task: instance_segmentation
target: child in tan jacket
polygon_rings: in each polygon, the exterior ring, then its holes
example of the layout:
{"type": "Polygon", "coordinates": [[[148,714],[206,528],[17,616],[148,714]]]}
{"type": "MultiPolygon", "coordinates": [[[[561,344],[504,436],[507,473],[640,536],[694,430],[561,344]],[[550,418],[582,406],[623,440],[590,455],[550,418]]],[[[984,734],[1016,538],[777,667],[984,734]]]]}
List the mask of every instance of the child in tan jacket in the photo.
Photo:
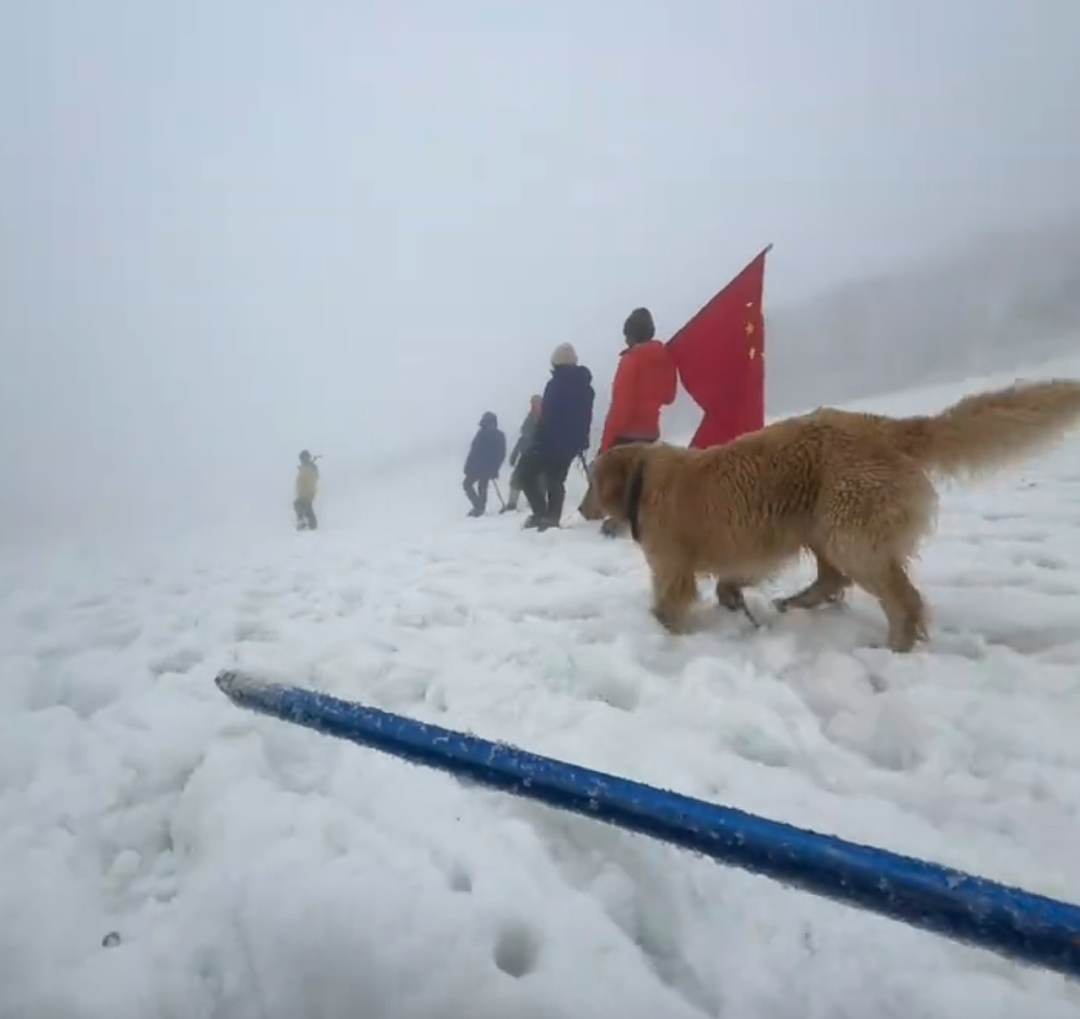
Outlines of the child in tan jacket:
{"type": "Polygon", "coordinates": [[[317,520],[313,508],[313,503],[317,493],[319,474],[315,461],[308,450],[303,450],[299,455],[299,465],[295,485],[295,498],[293,506],[297,519],[297,530],[317,529],[317,520]]]}

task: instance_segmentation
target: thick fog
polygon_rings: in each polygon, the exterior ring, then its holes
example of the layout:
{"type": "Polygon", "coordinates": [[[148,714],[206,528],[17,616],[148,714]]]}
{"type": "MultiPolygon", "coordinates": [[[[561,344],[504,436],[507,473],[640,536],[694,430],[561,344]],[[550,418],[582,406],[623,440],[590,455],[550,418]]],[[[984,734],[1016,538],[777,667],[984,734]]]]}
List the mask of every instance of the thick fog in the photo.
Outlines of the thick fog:
{"type": "Polygon", "coordinates": [[[165,527],[260,503],[286,520],[297,451],[323,452],[324,474],[465,448],[482,410],[496,410],[509,434],[546,380],[550,348],[569,339],[595,373],[599,401],[605,401],[627,311],[646,303],[667,336],[766,243],[775,242],[766,282],[769,307],[797,302],[832,284],[923,257],[986,230],[1051,219],[1080,204],[1079,6],[1055,0],[788,0],[522,4],[477,0],[188,0],[99,0],[83,3],[6,3],[0,23],[0,505],[5,540],[153,521],[165,527]]]}

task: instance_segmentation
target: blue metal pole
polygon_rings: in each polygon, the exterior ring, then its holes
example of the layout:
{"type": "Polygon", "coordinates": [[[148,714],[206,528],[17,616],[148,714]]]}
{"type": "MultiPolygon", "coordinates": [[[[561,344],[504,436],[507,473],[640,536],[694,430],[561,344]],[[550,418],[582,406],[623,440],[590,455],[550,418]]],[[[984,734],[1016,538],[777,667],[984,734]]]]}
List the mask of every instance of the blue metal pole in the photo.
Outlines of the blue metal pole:
{"type": "Polygon", "coordinates": [[[366,746],[488,786],[656,838],[788,885],[1027,963],[1074,977],[1080,976],[1080,907],[927,862],[810,831],[639,783],[298,687],[264,682],[230,669],[216,676],[217,687],[238,706],[366,746]]]}

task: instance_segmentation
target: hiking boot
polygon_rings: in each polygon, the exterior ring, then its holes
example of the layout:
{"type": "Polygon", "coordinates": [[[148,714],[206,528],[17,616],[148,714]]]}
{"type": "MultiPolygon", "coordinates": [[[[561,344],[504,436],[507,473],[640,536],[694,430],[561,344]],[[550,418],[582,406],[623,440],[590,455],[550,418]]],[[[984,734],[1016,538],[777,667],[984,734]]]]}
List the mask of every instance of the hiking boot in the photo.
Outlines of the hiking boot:
{"type": "Polygon", "coordinates": [[[523,529],[535,529],[539,527],[540,523],[540,519],[534,514],[530,514],[526,519],[523,525],[523,529]]]}
{"type": "Polygon", "coordinates": [[[538,530],[541,532],[554,528],[560,528],[561,526],[560,520],[556,518],[545,518],[538,522],[538,530]]]}

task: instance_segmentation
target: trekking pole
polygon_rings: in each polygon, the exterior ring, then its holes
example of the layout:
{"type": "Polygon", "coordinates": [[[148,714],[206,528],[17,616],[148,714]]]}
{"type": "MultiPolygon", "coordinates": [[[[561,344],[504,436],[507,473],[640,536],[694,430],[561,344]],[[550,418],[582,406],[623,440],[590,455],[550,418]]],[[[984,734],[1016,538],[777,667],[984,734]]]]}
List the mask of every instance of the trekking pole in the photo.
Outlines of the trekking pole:
{"type": "Polygon", "coordinates": [[[497,479],[493,479],[493,486],[495,490],[497,496],[502,507],[505,508],[506,504],[501,492],[499,484],[497,479]]]}

